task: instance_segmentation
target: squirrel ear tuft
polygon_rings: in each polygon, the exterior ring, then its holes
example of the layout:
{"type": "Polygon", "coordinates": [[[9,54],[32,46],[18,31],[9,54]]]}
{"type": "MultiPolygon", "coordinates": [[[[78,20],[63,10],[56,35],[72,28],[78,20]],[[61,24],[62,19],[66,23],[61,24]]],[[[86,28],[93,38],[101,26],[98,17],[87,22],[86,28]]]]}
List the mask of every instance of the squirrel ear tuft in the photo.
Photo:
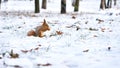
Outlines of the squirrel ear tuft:
{"type": "Polygon", "coordinates": [[[46,21],[45,18],[43,24],[46,24],[46,21]]]}

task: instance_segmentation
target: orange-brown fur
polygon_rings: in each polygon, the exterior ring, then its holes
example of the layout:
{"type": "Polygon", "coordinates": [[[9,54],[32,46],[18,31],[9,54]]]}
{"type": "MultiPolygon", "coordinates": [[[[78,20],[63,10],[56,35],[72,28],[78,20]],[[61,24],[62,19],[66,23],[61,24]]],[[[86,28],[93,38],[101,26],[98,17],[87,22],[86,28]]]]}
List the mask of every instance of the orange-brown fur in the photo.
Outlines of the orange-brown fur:
{"type": "Polygon", "coordinates": [[[42,25],[41,26],[37,26],[35,29],[35,31],[32,30],[28,32],[28,36],[36,36],[43,37],[45,35],[43,33],[48,30],[50,30],[50,28],[48,24],[47,25],[45,18],[44,21],[42,25]]]}
{"type": "Polygon", "coordinates": [[[33,30],[30,30],[27,34],[27,36],[35,36],[36,34],[37,33],[33,30]]]}

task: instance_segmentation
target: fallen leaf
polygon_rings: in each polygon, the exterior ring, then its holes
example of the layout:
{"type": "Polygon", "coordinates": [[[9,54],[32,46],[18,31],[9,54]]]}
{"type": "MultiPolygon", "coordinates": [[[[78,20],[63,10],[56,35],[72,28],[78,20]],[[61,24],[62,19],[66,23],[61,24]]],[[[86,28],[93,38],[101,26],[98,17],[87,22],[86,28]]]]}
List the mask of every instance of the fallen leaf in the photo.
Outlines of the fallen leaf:
{"type": "Polygon", "coordinates": [[[15,53],[14,54],[12,49],[9,55],[12,57],[10,58],[19,58],[19,54],[15,53]]]}
{"type": "Polygon", "coordinates": [[[21,50],[21,52],[26,53],[29,51],[27,50],[21,50]]]}
{"type": "Polygon", "coordinates": [[[56,31],[57,35],[62,35],[63,33],[64,32],[58,31],[56,31]]]}
{"type": "Polygon", "coordinates": [[[48,63],[46,64],[42,64],[42,66],[51,66],[53,64],[48,63]]]}
{"type": "Polygon", "coordinates": [[[88,52],[90,50],[88,49],[86,50],[82,51],[84,52],[88,52]]]}
{"type": "Polygon", "coordinates": [[[36,47],[35,49],[34,47],[34,50],[38,50],[39,48],[40,47],[36,47]]]}
{"type": "Polygon", "coordinates": [[[93,37],[99,37],[97,35],[93,35],[93,37]]]}
{"type": "Polygon", "coordinates": [[[72,16],[72,19],[76,19],[76,17],[74,16],[72,16]]]}
{"type": "Polygon", "coordinates": [[[37,66],[51,66],[53,64],[47,63],[45,64],[37,64],[37,66]]]}
{"type": "Polygon", "coordinates": [[[109,52],[111,49],[111,47],[108,47],[109,52]]]}

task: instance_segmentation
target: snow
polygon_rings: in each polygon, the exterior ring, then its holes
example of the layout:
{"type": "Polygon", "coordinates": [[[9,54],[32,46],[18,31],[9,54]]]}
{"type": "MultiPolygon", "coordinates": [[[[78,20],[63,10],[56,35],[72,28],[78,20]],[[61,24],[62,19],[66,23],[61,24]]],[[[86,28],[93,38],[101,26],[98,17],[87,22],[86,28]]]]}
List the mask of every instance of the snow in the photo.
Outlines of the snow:
{"type": "MultiPolygon", "coordinates": [[[[60,14],[60,0],[49,0],[48,2],[47,9],[40,9],[40,13],[36,14],[34,12],[34,2],[32,1],[27,1],[21,0],[23,1],[15,0],[11,0],[9,1],[1,4],[0,17],[0,58],[1,56],[0,63],[0,68],[17,68],[16,65],[20,68],[120,68],[120,45],[119,47],[120,41],[120,34],[119,36],[120,30],[120,1],[116,2],[119,3],[111,9],[104,10],[100,10],[99,7],[100,1],[98,0],[84,0],[80,1],[80,3],[79,12],[73,12],[73,8],[74,9],[71,5],[71,1],[67,0],[67,13],[65,14],[60,14]],[[46,36],[42,38],[31,36],[27,36],[27,32],[32,29],[33,29],[37,26],[42,24],[44,18],[47,22],[51,29],[51,30],[44,33],[46,36]],[[9,54],[12,49],[14,53],[15,53],[19,54],[19,58],[10,58],[9,54]],[[60,31],[64,33],[60,35],[56,35],[56,31],[60,31]],[[103,22],[99,22],[97,19],[103,20],[103,22]],[[74,19],[71,17],[75,16],[76,18],[74,19]],[[26,53],[21,51],[29,51],[26,53]],[[108,47],[112,48],[109,51],[108,47]],[[48,63],[52,65],[47,65],[48,63]],[[2,55],[5,54],[4,56],[2,55]]],[[[41,1],[43,0],[40,0],[40,7],[41,5],[41,1]]]]}

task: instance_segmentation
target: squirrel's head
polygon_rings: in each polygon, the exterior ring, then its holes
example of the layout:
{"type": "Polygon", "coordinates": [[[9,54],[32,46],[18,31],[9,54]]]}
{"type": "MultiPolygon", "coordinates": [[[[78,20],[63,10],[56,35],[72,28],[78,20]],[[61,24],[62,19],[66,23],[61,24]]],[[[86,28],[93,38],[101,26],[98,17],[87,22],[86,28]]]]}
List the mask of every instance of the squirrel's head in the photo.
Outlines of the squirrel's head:
{"type": "Polygon", "coordinates": [[[50,30],[50,28],[48,24],[47,25],[45,18],[44,21],[42,25],[46,30],[50,30]]]}

